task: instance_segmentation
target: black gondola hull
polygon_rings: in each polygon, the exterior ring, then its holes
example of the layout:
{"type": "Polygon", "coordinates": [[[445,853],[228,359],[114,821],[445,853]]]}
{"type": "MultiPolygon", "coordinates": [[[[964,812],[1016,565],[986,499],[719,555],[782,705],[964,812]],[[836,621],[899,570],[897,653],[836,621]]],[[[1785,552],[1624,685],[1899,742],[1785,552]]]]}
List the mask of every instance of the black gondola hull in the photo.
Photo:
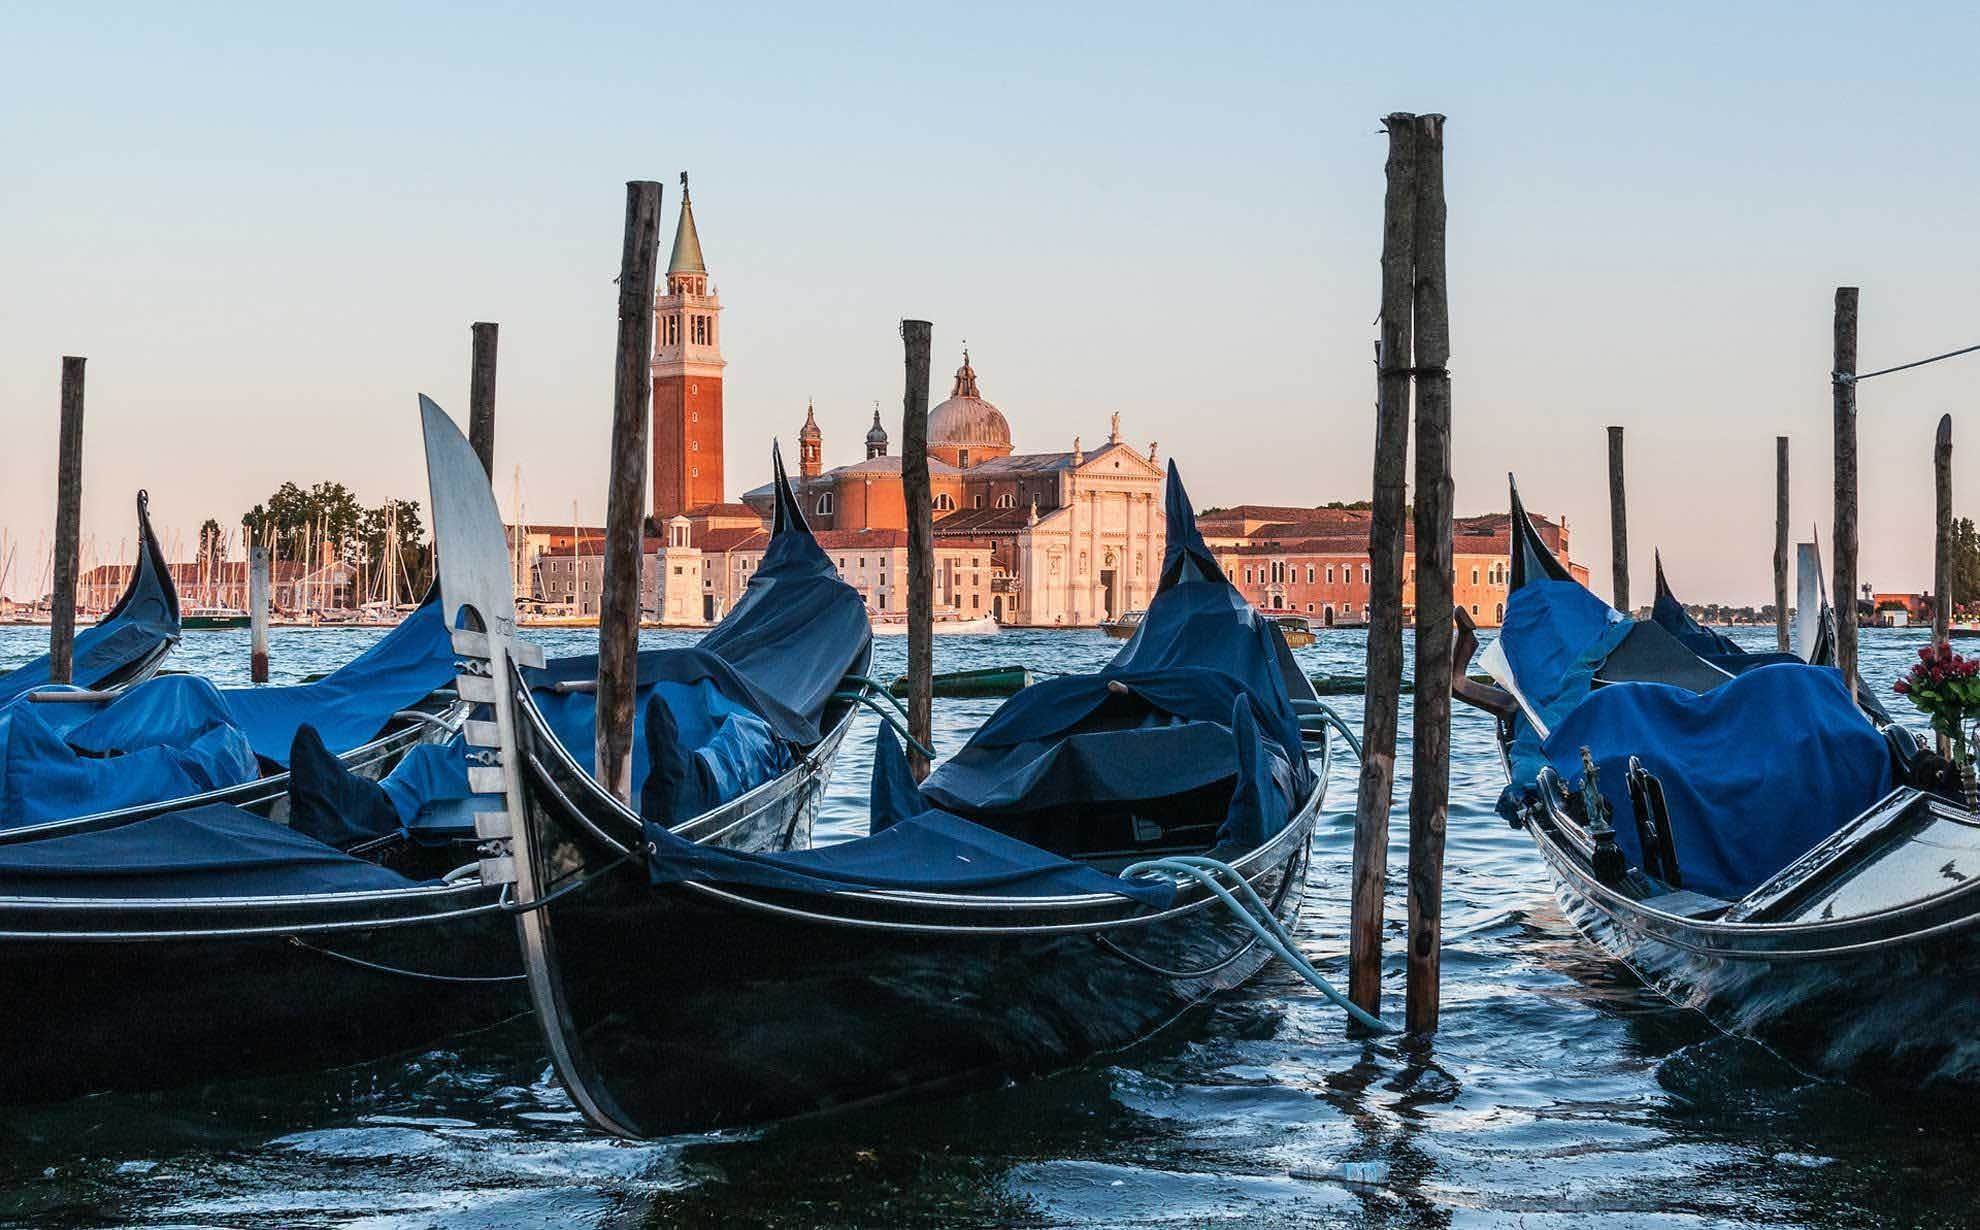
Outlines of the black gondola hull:
{"type": "MultiPolygon", "coordinates": [[[[594,1118],[628,1135],[651,1136],[765,1123],[898,1096],[1054,1070],[1143,1040],[1204,998],[1244,982],[1270,958],[1262,945],[1218,906],[1200,899],[1154,918],[1124,899],[1096,905],[1018,903],[991,909],[881,894],[783,898],[765,891],[741,898],[711,886],[650,884],[643,860],[628,861],[531,792],[531,847],[545,871],[589,876],[585,889],[554,898],[542,911],[546,953],[560,987],[556,1028],[578,1098],[598,1106],[594,1118]]],[[[1291,826],[1247,861],[1246,875],[1283,920],[1302,900],[1309,838],[1322,795],[1318,790],[1291,826]]],[[[802,812],[816,810],[815,787],[802,812]]]]}
{"type": "Polygon", "coordinates": [[[1563,913],[1578,930],[1674,1004],[1701,1012],[1722,1030],[1759,1042],[1806,1069],[1860,1077],[1969,1083],[1980,1080],[1980,886],[1920,902],[1917,907],[1863,918],[1794,926],[1731,923],[1676,917],[1651,909],[1595,880],[1579,850],[1551,824],[1533,824],[1535,841],[1553,876],[1563,913]]]}

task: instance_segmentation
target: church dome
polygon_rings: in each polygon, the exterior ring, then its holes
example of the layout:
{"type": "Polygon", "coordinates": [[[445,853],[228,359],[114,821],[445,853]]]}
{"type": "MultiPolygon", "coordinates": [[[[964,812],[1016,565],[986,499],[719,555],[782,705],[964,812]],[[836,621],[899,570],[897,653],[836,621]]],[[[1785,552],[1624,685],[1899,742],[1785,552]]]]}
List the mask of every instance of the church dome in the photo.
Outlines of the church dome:
{"type": "Polygon", "coordinates": [[[1001,450],[1005,455],[1012,449],[1009,425],[1001,411],[981,397],[976,378],[965,350],[963,366],[957,371],[951,396],[930,411],[928,423],[928,440],[930,447],[1001,450]]]}

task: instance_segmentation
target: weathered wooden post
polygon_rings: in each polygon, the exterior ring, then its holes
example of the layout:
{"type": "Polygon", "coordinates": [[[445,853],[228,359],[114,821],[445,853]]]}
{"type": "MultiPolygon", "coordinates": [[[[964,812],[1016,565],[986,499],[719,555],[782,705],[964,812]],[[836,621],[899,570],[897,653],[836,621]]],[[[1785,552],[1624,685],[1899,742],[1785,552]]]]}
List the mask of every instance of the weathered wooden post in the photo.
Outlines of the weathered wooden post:
{"type": "Polygon", "coordinates": [[[1409,427],[1412,350],[1413,217],[1416,205],[1417,141],[1412,116],[1397,113],[1383,121],[1389,137],[1381,262],[1381,312],[1376,352],[1377,391],[1369,549],[1371,572],[1364,690],[1363,747],[1357,797],[1352,870],[1349,993],[1353,1003],[1372,1014],[1380,1013],[1384,906],[1402,666],[1405,487],[1409,427]]]}
{"type": "Polygon", "coordinates": [[[1612,606],[1626,615],[1633,613],[1630,602],[1624,457],[1623,451],[1624,427],[1617,425],[1607,427],[1608,445],[1612,553],[1612,606]]]}
{"type": "Polygon", "coordinates": [[[498,324],[489,322],[476,322],[471,326],[472,338],[471,379],[469,401],[469,436],[472,445],[492,479],[494,452],[498,324]]]}
{"type": "Polygon", "coordinates": [[[1415,515],[1416,581],[1415,682],[1408,885],[1409,924],[1405,1023],[1412,1034],[1428,1035],[1437,1029],[1440,997],[1441,903],[1449,782],[1452,655],[1454,642],[1450,378],[1446,366],[1449,355],[1448,292],[1446,277],[1446,209],[1443,178],[1443,115],[1416,116],[1420,155],[1414,222],[1414,353],[1417,446],[1415,515]]]}
{"type": "Polygon", "coordinates": [[[1936,515],[1933,639],[1935,646],[1948,643],[1952,610],[1957,597],[1952,582],[1953,493],[1952,488],[1952,417],[1949,413],[1942,416],[1936,434],[1934,455],[1936,515]]]}
{"type": "Polygon", "coordinates": [[[1790,652],[1788,555],[1789,549],[1789,437],[1781,436],[1776,440],[1777,482],[1776,519],[1773,566],[1776,615],[1777,652],[1790,652]]]}
{"type": "Polygon", "coordinates": [[[634,722],[641,579],[641,556],[646,498],[651,354],[661,186],[652,180],[627,183],[619,300],[614,400],[599,619],[599,650],[595,704],[595,771],[597,781],[623,801],[631,803],[631,741],[634,722]]]}
{"type": "Polygon", "coordinates": [[[1832,591],[1836,606],[1837,666],[1855,698],[1858,660],[1857,615],[1858,492],[1855,373],[1857,358],[1858,287],[1837,287],[1834,298],[1832,383],[1835,455],[1832,591]]]}
{"type": "MultiPolygon", "coordinates": [[[[903,320],[900,327],[904,346],[905,380],[903,414],[902,483],[907,516],[908,552],[908,709],[910,733],[925,746],[932,747],[933,567],[932,501],[927,452],[927,431],[932,323],[921,320],[903,320]]],[[[909,762],[917,781],[926,777],[931,763],[917,751],[909,749],[909,762]]]]}
{"type": "Polygon", "coordinates": [[[265,545],[250,546],[248,554],[251,649],[250,676],[253,683],[266,683],[269,678],[268,630],[271,593],[271,575],[270,548],[265,545]]]}
{"type": "MultiPolygon", "coordinates": [[[[1932,642],[1935,647],[1949,644],[1951,612],[1957,596],[1953,591],[1952,574],[1953,497],[1952,492],[1952,418],[1949,413],[1942,416],[1936,432],[1934,454],[1935,490],[1935,541],[1932,642]]],[[[1950,741],[1941,733],[1936,736],[1937,752],[1943,756],[1950,755],[1950,741]]]]}
{"type": "Polygon", "coordinates": [[[53,548],[49,680],[62,685],[72,681],[80,536],[85,357],[65,356],[62,361],[57,482],[56,536],[53,548]]]}

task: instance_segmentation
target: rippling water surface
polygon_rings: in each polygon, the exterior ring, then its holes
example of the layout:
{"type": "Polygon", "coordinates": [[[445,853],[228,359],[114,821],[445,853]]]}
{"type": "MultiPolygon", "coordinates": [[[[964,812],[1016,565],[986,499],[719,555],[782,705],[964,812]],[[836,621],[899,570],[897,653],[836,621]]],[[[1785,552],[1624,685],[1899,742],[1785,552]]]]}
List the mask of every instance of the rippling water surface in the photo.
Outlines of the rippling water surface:
{"type": "MultiPolygon", "coordinates": [[[[1581,942],[1563,920],[1530,843],[1491,812],[1501,784],[1488,721],[1460,707],[1454,732],[1442,1030],[1426,1050],[1344,1040],[1337,1011],[1276,968],[1125,1060],[960,1098],[843,1116],[795,1128],[630,1145],[591,1135],[551,1077],[526,1019],[431,1051],[324,1074],[0,1111],[0,1221],[39,1225],[261,1226],[1459,1226],[1972,1225],[1980,1215],[1980,1117],[1963,1101],[1898,1097],[1819,1081],[1665,1003],[1581,942]],[[1369,1191],[1289,1178],[1288,1169],[1349,1159],[1388,1161],[1390,1182],[1369,1191]]],[[[1344,946],[1354,780],[1351,760],[1337,766],[1298,936],[1334,975],[1344,946]]],[[[1054,672],[1096,667],[1117,647],[1096,633],[1012,633],[937,640],[937,670],[1020,662],[1054,672]]],[[[369,643],[375,632],[276,630],[271,637],[278,680],[332,667],[369,643]]],[[[861,832],[871,724],[847,743],[820,832],[827,839],[861,832]]],[[[245,681],[245,632],[189,633],[172,666],[245,681]]],[[[1865,675],[1886,688],[1925,637],[1920,632],[1866,632],[1865,675]]],[[[1314,674],[1359,675],[1364,648],[1360,632],[1334,631],[1297,655],[1314,674]]],[[[1399,1012],[1405,814],[1396,808],[1390,862],[1391,1006],[1399,1012]]],[[[951,751],[996,707],[993,701],[937,701],[937,743],[951,751]]],[[[46,630],[0,627],[0,665],[40,651],[46,630]]],[[[587,648],[588,632],[536,633],[553,655],[587,648]]],[[[875,675],[899,673],[904,639],[882,638],[875,675]]],[[[4,1013],[31,1012],[40,987],[3,988],[4,1013]]],[[[1397,796],[1407,798],[1408,699],[1397,796]]],[[[1358,727],[1360,695],[1329,698],[1358,727]]],[[[1771,648],[1771,632],[1740,632],[1743,644],[1771,648]]],[[[646,633],[648,644],[686,643],[684,634],[646,633]]]]}

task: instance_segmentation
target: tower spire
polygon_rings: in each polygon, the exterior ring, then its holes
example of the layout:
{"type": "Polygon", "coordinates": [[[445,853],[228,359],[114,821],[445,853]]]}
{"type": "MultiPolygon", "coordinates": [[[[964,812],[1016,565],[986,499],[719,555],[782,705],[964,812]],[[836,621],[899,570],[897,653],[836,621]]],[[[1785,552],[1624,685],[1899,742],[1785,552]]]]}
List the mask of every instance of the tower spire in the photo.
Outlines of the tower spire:
{"type": "Polygon", "coordinates": [[[691,199],[688,189],[688,175],[684,170],[680,177],[682,192],[682,204],[668,270],[668,275],[687,274],[705,275],[707,271],[693,216],[691,199]]]}

